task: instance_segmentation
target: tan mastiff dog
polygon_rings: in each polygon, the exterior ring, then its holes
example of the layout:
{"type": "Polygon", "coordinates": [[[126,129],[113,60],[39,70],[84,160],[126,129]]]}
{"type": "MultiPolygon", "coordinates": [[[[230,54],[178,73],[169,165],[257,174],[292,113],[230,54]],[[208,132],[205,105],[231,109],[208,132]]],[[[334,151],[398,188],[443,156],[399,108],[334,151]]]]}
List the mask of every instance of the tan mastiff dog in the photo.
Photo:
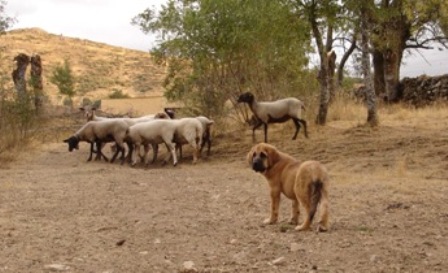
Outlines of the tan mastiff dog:
{"type": "Polygon", "coordinates": [[[292,201],[292,210],[291,223],[296,225],[296,231],[309,230],[313,219],[319,205],[320,208],[320,220],[318,224],[317,231],[328,231],[328,191],[329,177],[326,169],[319,161],[309,161],[301,162],[287,154],[280,151],[270,144],[261,143],[254,146],[247,155],[247,159],[252,169],[263,174],[269,183],[271,202],[271,216],[263,222],[266,224],[275,224],[278,220],[280,197],[282,193],[292,201]],[[298,220],[300,212],[299,207],[299,202],[303,209],[305,217],[302,225],[298,225],[298,220]]]}

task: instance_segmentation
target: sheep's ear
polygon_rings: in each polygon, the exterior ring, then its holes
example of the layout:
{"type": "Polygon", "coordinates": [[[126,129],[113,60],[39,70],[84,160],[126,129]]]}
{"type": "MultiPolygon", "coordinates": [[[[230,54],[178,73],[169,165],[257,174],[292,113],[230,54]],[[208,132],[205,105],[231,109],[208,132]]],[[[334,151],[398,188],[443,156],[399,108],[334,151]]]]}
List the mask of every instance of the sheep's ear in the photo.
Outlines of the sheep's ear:
{"type": "Polygon", "coordinates": [[[69,143],[70,138],[63,140],[64,143],[69,143]]]}
{"type": "Polygon", "coordinates": [[[92,111],[96,111],[98,109],[96,107],[92,107],[91,109],[92,111]]]}
{"type": "Polygon", "coordinates": [[[84,107],[80,107],[79,110],[84,111],[85,111],[85,108],[84,107]]]}

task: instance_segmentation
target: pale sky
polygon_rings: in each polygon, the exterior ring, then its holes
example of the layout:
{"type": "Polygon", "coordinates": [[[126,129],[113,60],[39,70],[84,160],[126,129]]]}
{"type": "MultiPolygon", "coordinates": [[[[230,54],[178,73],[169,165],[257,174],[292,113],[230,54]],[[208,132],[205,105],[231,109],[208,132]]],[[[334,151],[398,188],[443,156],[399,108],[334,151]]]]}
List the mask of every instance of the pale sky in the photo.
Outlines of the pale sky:
{"type": "MultiPolygon", "coordinates": [[[[6,15],[15,17],[18,21],[12,29],[38,27],[50,33],[95,41],[117,46],[145,51],[149,51],[154,45],[155,37],[150,34],[145,34],[136,26],[130,24],[132,18],[149,7],[159,7],[165,0],[58,0],[7,0],[6,15]]],[[[426,50],[414,51],[412,55],[405,54],[404,60],[401,70],[401,76],[417,76],[422,74],[435,75],[448,74],[448,49],[442,51],[434,50],[430,51],[426,50]]]]}
{"type": "Polygon", "coordinates": [[[11,17],[15,17],[18,22],[14,25],[12,29],[38,27],[50,33],[95,41],[117,46],[145,51],[149,51],[154,44],[155,37],[143,33],[137,26],[131,25],[131,19],[146,9],[154,6],[159,7],[165,0],[129,0],[127,1],[119,0],[7,0],[6,9],[6,14],[11,17]]]}

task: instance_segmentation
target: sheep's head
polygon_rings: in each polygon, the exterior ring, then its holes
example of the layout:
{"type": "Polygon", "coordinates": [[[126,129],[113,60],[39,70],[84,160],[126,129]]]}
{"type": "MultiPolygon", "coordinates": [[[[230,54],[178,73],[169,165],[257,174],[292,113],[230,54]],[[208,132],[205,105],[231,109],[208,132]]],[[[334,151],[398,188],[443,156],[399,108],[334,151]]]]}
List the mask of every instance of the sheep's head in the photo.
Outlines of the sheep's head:
{"type": "Polygon", "coordinates": [[[84,106],[79,108],[83,113],[85,118],[86,118],[88,122],[89,121],[93,120],[94,113],[96,110],[96,108],[94,107],[88,106],[84,106]]]}
{"type": "Polygon", "coordinates": [[[79,150],[79,141],[78,137],[74,136],[72,136],[69,138],[64,140],[63,142],[68,143],[68,148],[69,152],[71,152],[75,149],[79,150]]]}
{"type": "Polygon", "coordinates": [[[249,92],[246,92],[242,94],[238,97],[237,102],[240,103],[242,102],[251,104],[254,100],[255,98],[253,94],[249,92]]]}

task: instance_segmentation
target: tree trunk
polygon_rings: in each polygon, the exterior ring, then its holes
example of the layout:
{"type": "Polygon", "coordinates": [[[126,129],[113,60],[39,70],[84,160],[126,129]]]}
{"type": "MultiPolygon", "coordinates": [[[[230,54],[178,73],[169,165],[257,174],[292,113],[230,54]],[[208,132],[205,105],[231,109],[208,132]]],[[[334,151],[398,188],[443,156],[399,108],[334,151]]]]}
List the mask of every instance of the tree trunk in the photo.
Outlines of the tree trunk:
{"type": "Polygon", "coordinates": [[[401,51],[398,49],[395,50],[391,49],[387,49],[383,55],[384,59],[384,70],[385,86],[387,97],[388,102],[397,102],[400,98],[398,93],[399,77],[400,73],[401,55],[401,51]]]}
{"type": "Polygon", "coordinates": [[[327,75],[327,80],[328,84],[327,85],[329,90],[330,96],[329,101],[330,105],[334,100],[336,96],[336,90],[334,82],[334,77],[336,65],[336,53],[332,50],[327,53],[327,66],[328,70],[327,75]]]}
{"type": "Polygon", "coordinates": [[[33,86],[34,96],[34,101],[36,113],[40,114],[43,103],[43,94],[42,73],[42,64],[41,59],[39,55],[33,55],[31,58],[31,69],[30,73],[31,77],[31,85],[33,86]]]}
{"type": "Polygon", "coordinates": [[[318,79],[320,87],[320,97],[319,110],[318,114],[316,118],[316,124],[321,125],[325,125],[328,111],[328,107],[330,98],[330,93],[328,84],[329,84],[326,66],[325,64],[322,64],[319,72],[318,79]]]}
{"type": "Polygon", "coordinates": [[[374,85],[375,93],[377,96],[384,97],[386,94],[385,84],[385,80],[384,75],[385,77],[384,68],[384,63],[383,54],[378,50],[374,50],[373,53],[373,57],[374,77],[374,85]]]}
{"type": "Polygon", "coordinates": [[[25,76],[27,67],[30,61],[29,57],[25,54],[21,53],[14,57],[14,61],[16,64],[16,68],[13,70],[12,75],[13,80],[16,90],[17,91],[19,100],[23,100],[26,98],[27,92],[26,81],[25,76]]]}
{"type": "Polygon", "coordinates": [[[361,25],[361,43],[362,57],[361,61],[362,65],[362,71],[364,78],[363,78],[365,89],[366,104],[368,109],[367,122],[372,126],[378,126],[378,121],[376,103],[376,95],[374,89],[374,82],[372,76],[371,70],[370,55],[368,29],[368,25],[365,18],[367,18],[366,16],[362,16],[361,25]]]}

